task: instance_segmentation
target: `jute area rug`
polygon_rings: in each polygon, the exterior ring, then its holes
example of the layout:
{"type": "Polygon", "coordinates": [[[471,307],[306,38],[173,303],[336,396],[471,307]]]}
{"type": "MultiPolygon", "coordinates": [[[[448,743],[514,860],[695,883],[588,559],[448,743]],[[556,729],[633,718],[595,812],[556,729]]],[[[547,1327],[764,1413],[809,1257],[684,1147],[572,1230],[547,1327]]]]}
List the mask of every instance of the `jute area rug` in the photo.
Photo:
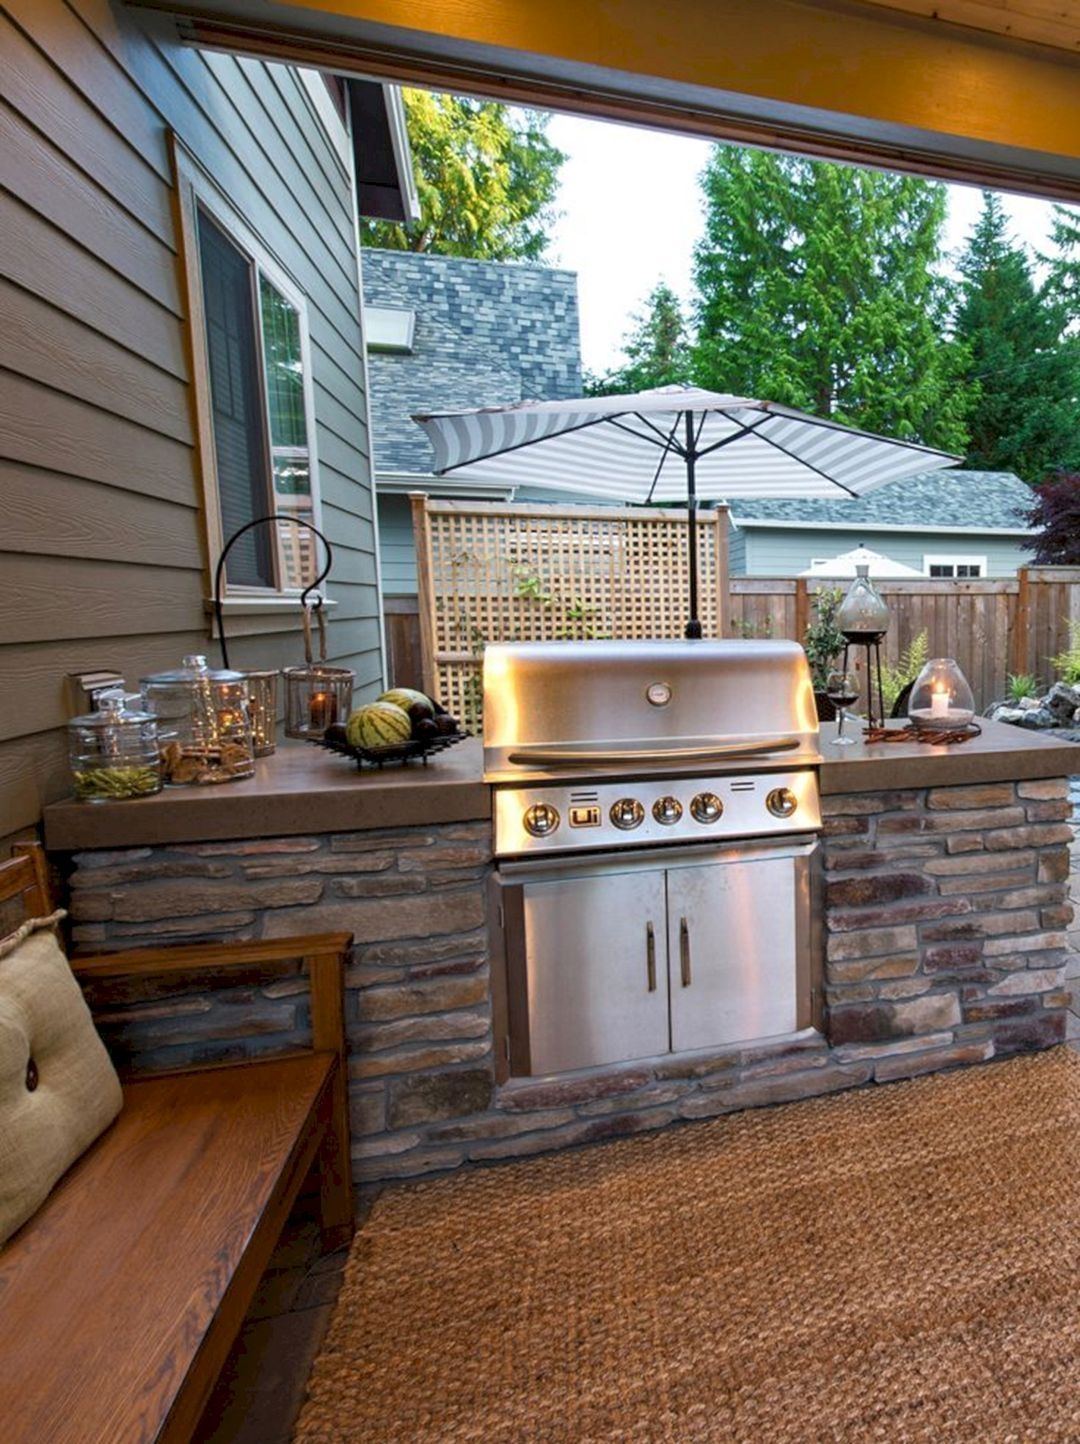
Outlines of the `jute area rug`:
{"type": "Polygon", "coordinates": [[[295,1434],[296,1444],[713,1444],[802,1444],[806,1441],[903,1441],[1047,1444],[1080,1438],[1080,1056],[1059,1049],[1017,1060],[740,1115],[390,1191],[381,1197],[355,1245],[336,1312],[295,1434]]]}

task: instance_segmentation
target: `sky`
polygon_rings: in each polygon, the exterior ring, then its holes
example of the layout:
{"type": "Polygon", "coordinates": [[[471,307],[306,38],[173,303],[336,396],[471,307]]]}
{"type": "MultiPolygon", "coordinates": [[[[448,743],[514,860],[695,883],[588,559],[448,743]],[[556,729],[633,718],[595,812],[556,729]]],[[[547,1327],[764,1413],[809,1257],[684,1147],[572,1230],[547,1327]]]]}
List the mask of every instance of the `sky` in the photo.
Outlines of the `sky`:
{"type": "MultiPolygon", "coordinates": [[[[551,119],[548,137],[567,155],[555,208],[562,212],[554,228],[546,261],[578,272],[583,364],[588,371],[602,373],[617,364],[629,322],[657,281],[663,279],[687,302],[692,294],[692,252],[704,222],[697,179],[711,149],[708,141],[558,114],[551,119]]],[[[1009,195],[1004,200],[1015,238],[1037,251],[1046,250],[1051,202],[1009,195]]],[[[978,189],[950,184],[946,246],[958,251],[978,214],[982,200],[978,189]]]]}

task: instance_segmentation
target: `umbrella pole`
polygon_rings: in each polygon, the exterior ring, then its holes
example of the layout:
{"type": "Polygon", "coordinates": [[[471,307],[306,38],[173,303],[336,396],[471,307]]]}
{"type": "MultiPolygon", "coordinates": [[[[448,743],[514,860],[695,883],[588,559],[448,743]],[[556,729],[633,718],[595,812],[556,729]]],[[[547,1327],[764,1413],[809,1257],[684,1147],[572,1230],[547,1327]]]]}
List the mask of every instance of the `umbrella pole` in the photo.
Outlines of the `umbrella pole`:
{"type": "Polygon", "coordinates": [[[698,614],[698,542],[696,525],[697,507],[695,472],[696,455],[692,412],[686,411],[685,417],[687,484],[688,507],[689,615],[684,634],[689,639],[700,639],[703,634],[698,614]]]}

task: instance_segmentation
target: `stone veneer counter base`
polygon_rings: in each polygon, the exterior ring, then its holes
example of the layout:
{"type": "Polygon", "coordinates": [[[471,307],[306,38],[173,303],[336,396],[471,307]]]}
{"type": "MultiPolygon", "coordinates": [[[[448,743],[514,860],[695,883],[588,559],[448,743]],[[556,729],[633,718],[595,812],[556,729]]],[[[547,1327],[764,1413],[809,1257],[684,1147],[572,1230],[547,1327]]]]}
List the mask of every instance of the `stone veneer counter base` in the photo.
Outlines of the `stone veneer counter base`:
{"type": "MultiPolygon", "coordinates": [[[[485,788],[443,770],[448,790],[417,777],[410,790],[436,807],[481,806],[480,818],[423,820],[387,800],[404,781],[344,773],[337,796],[348,800],[344,813],[319,790],[305,831],[279,825],[289,815],[284,793],[267,797],[263,835],[135,841],[86,849],[72,856],[70,908],[76,947],[93,950],[217,938],[284,937],[337,929],[353,932],[356,948],[346,980],[354,1170],[360,1185],[540,1152],[746,1108],[907,1077],[1061,1042],[1065,1036],[1070,812],[1066,775],[1075,768],[1073,747],[1044,743],[999,724],[956,776],[957,748],[939,760],[893,752],[824,764],[822,857],[824,1031],[698,1054],[646,1059],[583,1074],[497,1084],[490,987],[493,962],[486,893],[494,862],[485,788]]],[[[134,1069],[247,1056],[297,1041],[309,1027],[307,981],[297,963],[224,989],[204,975],[174,999],[104,992],[89,1000],[112,1051],[134,1069]]],[[[66,817],[78,810],[93,838],[95,818],[154,807],[167,817],[172,795],[149,803],[67,807],[48,839],[72,838],[66,817]]],[[[205,816],[228,816],[222,793],[205,816]]]]}

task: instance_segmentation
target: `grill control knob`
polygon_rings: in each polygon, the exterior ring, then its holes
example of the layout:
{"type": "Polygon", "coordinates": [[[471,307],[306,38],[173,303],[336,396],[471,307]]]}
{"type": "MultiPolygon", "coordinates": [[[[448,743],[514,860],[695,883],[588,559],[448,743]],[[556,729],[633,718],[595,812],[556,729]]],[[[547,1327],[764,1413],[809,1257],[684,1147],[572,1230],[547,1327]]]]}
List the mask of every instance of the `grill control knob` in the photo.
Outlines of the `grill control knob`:
{"type": "Polygon", "coordinates": [[[557,829],[560,820],[558,811],[550,804],[541,802],[532,805],[525,811],[523,821],[526,832],[535,837],[543,837],[552,833],[557,829]]]}
{"type": "Polygon", "coordinates": [[[722,800],[715,794],[711,792],[703,792],[695,796],[690,803],[690,812],[695,821],[704,825],[715,823],[722,815],[724,809],[722,800]]]}
{"type": "Polygon", "coordinates": [[[635,798],[620,798],[612,806],[609,814],[612,824],[621,830],[631,830],[639,826],[644,818],[644,809],[641,803],[635,798]]]}
{"type": "Polygon", "coordinates": [[[682,814],[682,804],[675,797],[668,795],[655,800],[652,810],[654,819],[659,823],[665,825],[672,825],[678,822],[682,814]]]}
{"type": "Polygon", "coordinates": [[[798,804],[796,796],[789,788],[783,787],[770,791],[766,800],[767,809],[775,816],[782,818],[790,817],[796,810],[798,804]]]}

